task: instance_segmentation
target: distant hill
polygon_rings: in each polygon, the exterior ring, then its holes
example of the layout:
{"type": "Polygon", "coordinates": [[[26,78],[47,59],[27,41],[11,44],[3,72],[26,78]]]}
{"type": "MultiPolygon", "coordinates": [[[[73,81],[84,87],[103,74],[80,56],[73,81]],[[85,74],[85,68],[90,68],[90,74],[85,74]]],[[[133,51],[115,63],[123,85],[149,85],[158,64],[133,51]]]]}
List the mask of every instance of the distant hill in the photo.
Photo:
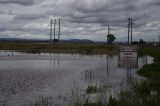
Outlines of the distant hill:
{"type": "Polygon", "coordinates": [[[34,39],[26,39],[12,38],[0,38],[0,42],[48,42],[48,40],[34,39]]]}
{"type": "Polygon", "coordinates": [[[68,43],[94,43],[96,42],[86,39],[70,39],[68,40],[61,40],[61,42],[68,43]]]}
{"type": "MultiPolygon", "coordinates": [[[[48,42],[51,40],[44,39],[46,40],[36,39],[26,39],[12,38],[0,38],[0,42],[48,42]]],[[[68,40],[60,40],[60,42],[65,43],[97,43],[93,41],[92,40],[84,39],[70,39],[68,40]]]]}

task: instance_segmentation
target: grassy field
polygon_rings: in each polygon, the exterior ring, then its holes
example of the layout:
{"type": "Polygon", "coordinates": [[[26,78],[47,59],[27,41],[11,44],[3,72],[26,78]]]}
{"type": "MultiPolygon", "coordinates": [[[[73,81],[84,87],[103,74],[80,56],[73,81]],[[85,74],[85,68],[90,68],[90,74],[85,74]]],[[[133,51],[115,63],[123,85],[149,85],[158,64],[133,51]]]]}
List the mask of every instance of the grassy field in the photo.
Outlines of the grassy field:
{"type": "Polygon", "coordinates": [[[116,46],[108,46],[104,44],[103,45],[101,44],[86,44],[70,43],[64,43],[52,44],[52,45],[45,43],[13,43],[15,42],[9,43],[10,42],[6,43],[7,42],[3,43],[1,41],[0,46],[0,50],[17,50],[21,52],[39,53],[43,52],[44,53],[71,53],[88,54],[110,54],[115,55],[113,54],[118,54],[118,47],[116,46]]]}
{"type": "Polygon", "coordinates": [[[133,86],[133,88],[127,91],[123,91],[119,94],[119,98],[117,99],[110,97],[108,104],[108,106],[160,106],[160,50],[157,48],[150,45],[143,45],[140,49],[139,53],[140,52],[142,54],[149,55],[153,57],[154,57],[154,63],[150,64],[147,64],[137,72],[138,74],[147,78],[147,80],[143,81],[139,84],[138,83],[133,86]]]}

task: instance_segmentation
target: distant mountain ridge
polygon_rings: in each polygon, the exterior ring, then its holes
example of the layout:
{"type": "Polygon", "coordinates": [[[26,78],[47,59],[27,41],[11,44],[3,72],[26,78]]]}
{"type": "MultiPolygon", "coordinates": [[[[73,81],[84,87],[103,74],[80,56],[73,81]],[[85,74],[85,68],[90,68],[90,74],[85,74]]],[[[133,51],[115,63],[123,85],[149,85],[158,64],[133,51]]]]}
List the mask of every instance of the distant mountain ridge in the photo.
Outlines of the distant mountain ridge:
{"type": "MultiPolygon", "coordinates": [[[[51,40],[47,39],[49,40],[46,39],[42,40],[43,39],[27,39],[13,38],[0,38],[0,42],[48,42],[51,40]]],[[[96,42],[91,40],[85,39],[71,39],[67,40],[60,40],[60,42],[65,43],[94,43],[96,42]]]]}
{"type": "Polygon", "coordinates": [[[65,42],[68,43],[66,42],[75,43],[94,43],[96,42],[86,39],[71,39],[67,40],[63,40],[60,42],[65,42]]]}

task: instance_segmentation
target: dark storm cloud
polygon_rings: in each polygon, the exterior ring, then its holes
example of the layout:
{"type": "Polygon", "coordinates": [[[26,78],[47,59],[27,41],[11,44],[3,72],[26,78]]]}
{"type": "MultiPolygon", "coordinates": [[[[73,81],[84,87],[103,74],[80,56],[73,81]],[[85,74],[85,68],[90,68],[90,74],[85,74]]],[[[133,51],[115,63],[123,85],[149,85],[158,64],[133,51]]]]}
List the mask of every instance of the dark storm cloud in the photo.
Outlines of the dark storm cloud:
{"type": "Polygon", "coordinates": [[[0,0],[0,4],[9,4],[13,3],[23,5],[33,5],[35,0],[0,0]]]}
{"type": "Polygon", "coordinates": [[[19,21],[24,21],[22,20],[26,21],[30,21],[42,18],[44,18],[46,17],[42,14],[26,14],[24,15],[18,15],[14,17],[14,20],[19,21]]]}
{"type": "Polygon", "coordinates": [[[84,0],[79,1],[73,0],[74,1],[70,3],[70,7],[77,10],[78,11],[85,13],[89,13],[102,12],[117,11],[123,11],[136,10],[138,5],[136,4],[137,2],[137,0],[111,0],[113,1],[109,0],[103,0],[97,1],[99,0],[93,0],[93,3],[92,0],[88,0],[90,1],[88,2],[84,0]]]}
{"type": "Polygon", "coordinates": [[[115,26],[126,26],[125,23],[126,22],[127,22],[128,17],[134,16],[132,17],[136,19],[134,20],[140,19],[138,18],[143,18],[143,12],[140,16],[136,15],[132,15],[136,11],[138,11],[139,7],[139,5],[137,5],[137,0],[101,0],[100,1],[96,0],[89,0],[89,2],[85,0],[78,1],[74,0],[70,3],[69,4],[70,10],[71,10],[69,14],[68,12],[68,19],[70,22],[79,23],[98,23],[102,25],[103,26],[107,26],[105,25],[111,24],[115,26]],[[131,12],[132,14],[130,14],[131,12]],[[136,16],[138,17],[135,17],[136,16]]]}
{"type": "MultiPolygon", "coordinates": [[[[113,25],[111,26],[122,27],[126,27],[127,25],[127,21],[129,17],[133,18],[136,24],[135,23],[134,27],[140,27],[144,25],[145,25],[146,21],[143,21],[148,17],[147,14],[151,12],[150,11],[152,6],[157,5],[160,1],[158,0],[149,1],[147,0],[107,0],[99,0],[101,1],[95,0],[89,0],[89,2],[85,0],[78,1],[76,0],[71,0],[74,2],[69,3],[71,10],[75,10],[73,11],[71,11],[68,15],[68,19],[70,22],[77,23],[98,23],[102,25],[102,26],[106,26],[109,24],[113,25]]],[[[156,15],[158,15],[157,13],[156,15]]]]}
{"type": "Polygon", "coordinates": [[[159,6],[160,6],[160,0],[151,0],[148,4],[148,5],[159,6]]]}

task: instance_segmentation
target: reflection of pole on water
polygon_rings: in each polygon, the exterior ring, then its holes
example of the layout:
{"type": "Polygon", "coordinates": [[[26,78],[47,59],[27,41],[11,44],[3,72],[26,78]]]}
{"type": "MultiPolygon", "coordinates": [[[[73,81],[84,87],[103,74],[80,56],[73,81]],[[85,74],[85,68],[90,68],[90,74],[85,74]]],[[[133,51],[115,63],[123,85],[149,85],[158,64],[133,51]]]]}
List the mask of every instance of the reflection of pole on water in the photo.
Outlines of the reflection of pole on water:
{"type": "Polygon", "coordinates": [[[107,68],[106,66],[107,72],[107,78],[109,75],[109,68],[108,59],[108,55],[106,55],[106,62],[107,68]]]}
{"type": "Polygon", "coordinates": [[[60,65],[59,62],[59,58],[58,61],[58,67],[60,65]]]}
{"type": "MultiPolygon", "coordinates": [[[[49,65],[49,66],[53,65],[51,64],[51,60],[50,58],[49,65]]],[[[49,53],[49,54],[51,58],[51,53],[49,53]]]]}
{"type": "Polygon", "coordinates": [[[131,68],[129,66],[127,69],[127,77],[130,77],[131,75],[131,68]]]}
{"type": "Polygon", "coordinates": [[[51,59],[50,57],[49,64],[50,67],[55,66],[60,66],[60,62],[58,58],[58,60],[54,59],[51,59]]]}
{"type": "Polygon", "coordinates": [[[132,73],[131,72],[132,68],[130,67],[128,67],[127,70],[127,82],[130,83],[132,82],[132,73]]]}
{"type": "Polygon", "coordinates": [[[13,56],[13,52],[11,52],[11,56],[13,56]]]}
{"type": "Polygon", "coordinates": [[[50,67],[51,65],[51,60],[50,58],[49,65],[50,67]]]}
{"type": "Polygon", "coordinates": [[[91,82],[93,81],[93,71],[91,69],[87,69],[85,72],[85,79],[88,83],[88,81],[91,82]]]}

